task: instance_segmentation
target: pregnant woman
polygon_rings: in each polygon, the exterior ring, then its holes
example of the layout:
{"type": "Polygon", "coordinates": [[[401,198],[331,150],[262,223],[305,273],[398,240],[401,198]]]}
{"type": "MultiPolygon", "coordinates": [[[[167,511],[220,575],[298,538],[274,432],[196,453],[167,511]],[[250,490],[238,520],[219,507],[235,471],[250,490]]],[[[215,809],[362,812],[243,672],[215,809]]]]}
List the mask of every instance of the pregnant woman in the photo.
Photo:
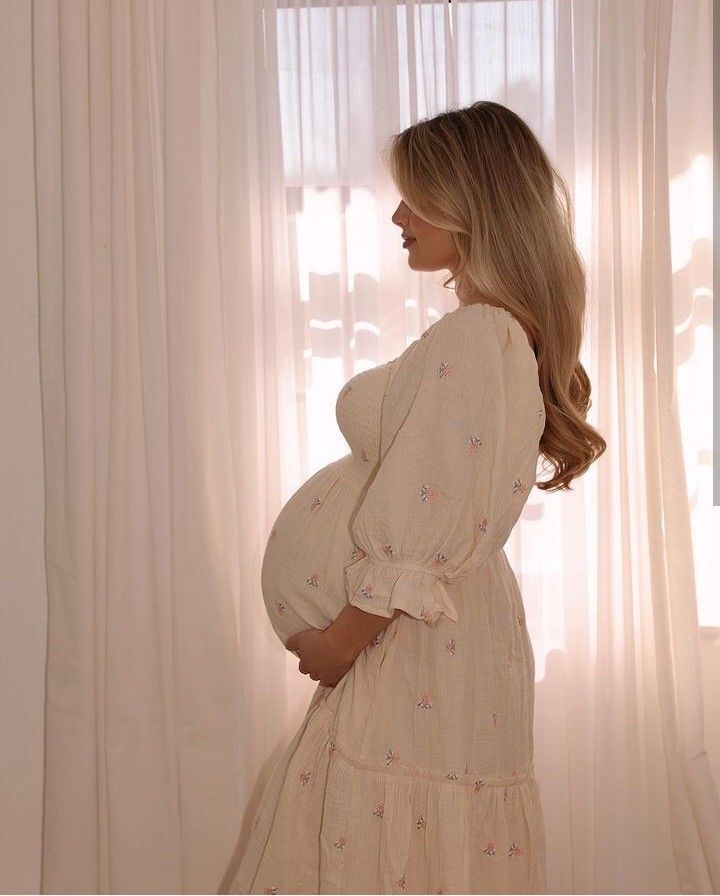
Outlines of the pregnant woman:
{"type": "Polygon", "coordinates": [[[252,823],[249,840],[227,893],[543,893],[546,885],[544,821],[533,764],[534,659],[518,584],[503,548],[535,482],[540,448],[557,472],[542,488],[566,488],[604,449],[604,440],[586,421],[590,382],[578,361],[585,301],[585,273],[573,242],[571,210],[564,187],[534,135],[521,119],[501,104],[481,102],[413,125],[393,139],[390,170],[403,200],[394,215],[414,270],[451,270],[459,302],[392,361],[354,376],[337,394],[336,418],[352,452],[312,476],[285,505],[270,534],[261,570],[266,609],[278,638],[300,658],[299,669],[319,682],[304,720],[270,777],[252,823]]]}

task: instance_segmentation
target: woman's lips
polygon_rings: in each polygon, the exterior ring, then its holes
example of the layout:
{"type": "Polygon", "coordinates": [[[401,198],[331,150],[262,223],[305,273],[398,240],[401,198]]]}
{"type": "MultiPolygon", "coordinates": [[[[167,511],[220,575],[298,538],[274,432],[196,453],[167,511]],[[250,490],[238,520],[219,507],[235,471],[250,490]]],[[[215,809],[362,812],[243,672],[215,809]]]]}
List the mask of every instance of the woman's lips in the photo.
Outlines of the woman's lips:
{"type": "Polygon", "coordinates": [[[403,248],[414,242],[415,242],[415,238],[412,238],[405,240],[402,245],[403,245],[403,248]]]}

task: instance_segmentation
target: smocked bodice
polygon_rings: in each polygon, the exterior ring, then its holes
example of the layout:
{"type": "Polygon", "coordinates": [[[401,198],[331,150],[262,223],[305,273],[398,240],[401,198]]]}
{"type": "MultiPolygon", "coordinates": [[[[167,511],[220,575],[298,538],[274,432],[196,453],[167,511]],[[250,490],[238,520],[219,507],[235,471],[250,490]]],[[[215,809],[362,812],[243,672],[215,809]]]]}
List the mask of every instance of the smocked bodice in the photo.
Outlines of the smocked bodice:
{"type": "Polygon", "coordinates": [[[367,478],[379,460],[380,450],[382,407],[384,398],[386,394],[393,360],[360,373],[351,378],[341,390],[337,398],[335,411],[338,425],[351,450],[351,454],[344,459],[344,466],[348,472],[354,473],[360,478],[367,478]]]}

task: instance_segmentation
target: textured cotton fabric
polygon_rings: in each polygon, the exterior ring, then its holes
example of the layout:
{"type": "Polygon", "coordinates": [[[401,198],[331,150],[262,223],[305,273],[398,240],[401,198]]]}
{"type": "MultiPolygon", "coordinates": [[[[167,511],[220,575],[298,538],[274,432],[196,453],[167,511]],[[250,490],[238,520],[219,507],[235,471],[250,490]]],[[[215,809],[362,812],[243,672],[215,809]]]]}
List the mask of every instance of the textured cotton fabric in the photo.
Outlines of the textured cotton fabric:
{"type": "Polygon", "coordinates": [[[318,686],[302,725],[272,773],[254,819],[250,839],[229,891],[236,893],[543,893],[546,885],[544,822],[533,764],[534,659],[517,581],[502,549],[534,484],[545,415],[535,356],[521,325],[505,310],[479,303],[447,313],[393,361],[353,377],[338,394],[335,416],[352,452],[317,472],[291,498],[275,521],[261,569],[263,595],[273,627],[283,643],[296,631],[329,626],[347,603],[388,618],[400,607],[404,612],[364,649],[336,688],[318,686]]]}

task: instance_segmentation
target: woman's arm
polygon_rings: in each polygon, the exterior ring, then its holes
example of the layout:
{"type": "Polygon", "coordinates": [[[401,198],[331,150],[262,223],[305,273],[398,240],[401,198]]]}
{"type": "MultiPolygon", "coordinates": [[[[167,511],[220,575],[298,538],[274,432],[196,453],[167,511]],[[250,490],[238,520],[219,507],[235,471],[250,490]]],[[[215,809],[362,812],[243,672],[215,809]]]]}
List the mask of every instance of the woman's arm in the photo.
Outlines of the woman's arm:
{"type": "Polygon", "coordinates": [[[376,635],[383,631],[399,615],[404,611],[400,609],[396,609],[391,617],[386,617],[364,611],[348,603],[342,611],[325,631],[329,640],[338,656],[345,657],[348,663],[352,664],[357,657],[376,635]]]}

